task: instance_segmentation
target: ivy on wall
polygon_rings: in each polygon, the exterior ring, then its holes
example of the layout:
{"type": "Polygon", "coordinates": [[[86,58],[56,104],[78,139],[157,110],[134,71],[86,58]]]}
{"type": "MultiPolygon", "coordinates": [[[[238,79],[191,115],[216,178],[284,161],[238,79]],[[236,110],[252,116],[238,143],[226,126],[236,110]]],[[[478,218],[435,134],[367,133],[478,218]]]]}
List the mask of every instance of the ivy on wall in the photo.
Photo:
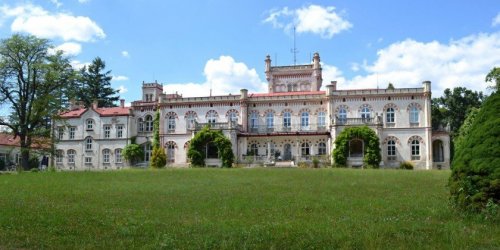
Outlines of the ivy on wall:
{"type": "Polygon", "coordinates": [[[344,129],[337,137],[335,141],[335,148],[332,153],[335,166],[340,167],[345,167],[347,162],[347,158],[349,154],[349,141],[353,139],[359,139],[363,140],[364,149],[363,147],[364,154],[363,161],[365,167],[372,168],[378,168],[381,160],[381,154],[379,144],[379,139],[375,132],[371,129],[366,126],[360,127],[349,127],[344,129]]]}
{"type": "Polygon", "coordinates": [[[195,134],[189,145],[188,153],[187,155],[191,162],[195,166],[205,166],[205,159],[206,157],[205,148],[207,144],[212,143],[217,149],[218,155],[222,162],[222,167],[230,168],[234,161],[234,155],[232,151],[232,145],[230,140],[224,136],[221,131],[209,130],[211,129],[207,126],[195,134]]]}

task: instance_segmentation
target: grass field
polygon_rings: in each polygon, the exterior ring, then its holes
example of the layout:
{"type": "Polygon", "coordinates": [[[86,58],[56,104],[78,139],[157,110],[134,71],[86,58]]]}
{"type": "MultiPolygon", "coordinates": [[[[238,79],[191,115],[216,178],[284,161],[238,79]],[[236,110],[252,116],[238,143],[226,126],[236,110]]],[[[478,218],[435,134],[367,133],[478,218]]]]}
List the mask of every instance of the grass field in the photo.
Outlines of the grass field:
{"type": "Polygon", "coordinates": [[[141,171],[32,173],[0,175],[0,248],[115,249],[143,248],[148,249],[170,248],[197,249],[203,248],[234,249],[272,248],[276,249],[341,248],[371,249],[375,248],[392,249],[500,249],[500,225],[474,218],[458,216],[448,205],[447,179],[450,171],[351,170],[347,169],[167,169],[158,171],[145,170],[141,171]]]}

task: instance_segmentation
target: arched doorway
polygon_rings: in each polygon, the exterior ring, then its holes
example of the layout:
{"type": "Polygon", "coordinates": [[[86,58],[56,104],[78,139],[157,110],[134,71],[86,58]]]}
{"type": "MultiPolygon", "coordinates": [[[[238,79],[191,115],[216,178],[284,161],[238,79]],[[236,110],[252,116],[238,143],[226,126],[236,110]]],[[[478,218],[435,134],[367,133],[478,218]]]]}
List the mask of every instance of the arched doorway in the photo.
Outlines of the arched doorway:
{"type": "Polygon", "coordinates": [[[432,142],[433,158],[433,162],[444,162],[444,149],[443,142],[440,140],[436,140],[432,142]]]}
{"type": "Polygon", "coordinates": [[[363,140],[359,139],[353,139],[349,141],[349,157],[363,157],[364,153],[363,142],[363,140]]]}

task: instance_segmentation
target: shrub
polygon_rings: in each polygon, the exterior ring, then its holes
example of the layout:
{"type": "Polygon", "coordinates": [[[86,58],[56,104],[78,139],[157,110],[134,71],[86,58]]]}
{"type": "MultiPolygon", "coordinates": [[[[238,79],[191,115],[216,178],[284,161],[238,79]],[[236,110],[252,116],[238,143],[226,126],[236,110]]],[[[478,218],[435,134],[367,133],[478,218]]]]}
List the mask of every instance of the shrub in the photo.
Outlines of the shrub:
{"type": "Polygon", "coordinates": [[[204,148],[206,147],[208,143],[213,143],[217,149],[218,155],[222,162],[222,167],[230,168],[234,161],[234,155],[232,151],[232,145],[230,140],[224,136],[221,131],[213,131],[207,126],[195,134],[189,145],[188,153],[187,155],[191,162],[193,166],[198,166],[202,167],[205,166],[205,152],[204,148]]]}
{"type": "Polygon", "coordinates": [[[122,155],[126,161],[127,160],[132,165],[143,158],[144,154],[144,153],[141,147],[138,145],[134,143],[135,144],[129,144],[124,147],[122,151],[122,155]]]}
{"type": "Polygon", "coordinates": [[[162,168],[166,165],[167,159],[164,149],[160,147],[154,147],[152,153],[151,160],[150,164],[152,168],[162,168]]]}
{"type": "Polygon", "coordinates": [[[461,140],[460,146],[455,149],[455,157],[452,163],[452,172],[449,182],[451,201],[456,207],[465,211],[477,212],[484,211],[488,208],[492,208],[499,205],[500,201],[500,119],[498,112],[500,109],[500,92],[496,92],[489,97],[483,104],[472,123],[468,131],[461,140]]]}
{"type": "Polygon", "coordinates": [[[364,153],[363,162],[367,168],[378,168],[381,160],[381,156],[379,144],[379,139],[375,132],[371,129],[366,126],[360,127],[349,127],[344,129],[337,137],[335,141],[335,148],[332,153],[335,167],[346,167],[347,159],[349,151],[349,141],[355,138],[363,139],[364,153]]]}
{"type": "Polygon", "coordinates": [[[312,162],[314,168],[319,168],[319,164],[320,162],[318,158],[319,157],[313,157],[312,162]]]}
{"type": "Polygon", "coordinates": [[[409,170],[413,170],[414,168],[414,164],[411,162],[408,161],[404,161],[400,163],[399,168],[400,169],[409,170]]]}
{"type": "Polygon", "coordinates": [[[299,168],[309,168],[310,167],[309,163],[305,162],[299,162],[298,165],[299,168]]]}
{"type": "Polygon", "coordinates": [[[33,168],[29,171],[32,172],[36,172],[34,173],[39,172],[39,169],[37,168],[33,168]]]}

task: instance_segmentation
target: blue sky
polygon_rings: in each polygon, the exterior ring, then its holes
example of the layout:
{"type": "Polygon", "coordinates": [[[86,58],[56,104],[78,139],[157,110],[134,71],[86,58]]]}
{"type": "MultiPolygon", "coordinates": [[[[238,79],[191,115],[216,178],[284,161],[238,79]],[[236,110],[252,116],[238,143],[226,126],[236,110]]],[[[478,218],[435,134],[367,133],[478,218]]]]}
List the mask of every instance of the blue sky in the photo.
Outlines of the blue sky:
{"type": "Polygon", "coordinates": [[[140,99],[141,81],[162,83],[167,93],[179,92],[185,96],[207,95],[211,87],[214,94],[237,94],[242,87],[252,92],[265,92],[264,58],[269,53],[275,65],[293,65],[293,36],[292,27],[296,25],[297,64],[309,63],[311,54],[319,51],[323,67],[324,85],[335,79],[341,89],[385,87],[389,81],[397,87],[419,87],[424,80],[433,81],[433,96],[440,96],[444,88],[459,86],[485,91],[484,77],[493,66],[500,67],[500,2],[491,0],[477,1],[238,1],[189,1],[62,0],[18,1],[2,0],[0,4],[0,38],[7,38],[14,33],[31,34],[51,39],[54,46],[65,51],[77,68],[89,62],[96,56],[102,57],[114,76],[113,87],[121,89],[121,95],[128,102],[140,99]]]}

